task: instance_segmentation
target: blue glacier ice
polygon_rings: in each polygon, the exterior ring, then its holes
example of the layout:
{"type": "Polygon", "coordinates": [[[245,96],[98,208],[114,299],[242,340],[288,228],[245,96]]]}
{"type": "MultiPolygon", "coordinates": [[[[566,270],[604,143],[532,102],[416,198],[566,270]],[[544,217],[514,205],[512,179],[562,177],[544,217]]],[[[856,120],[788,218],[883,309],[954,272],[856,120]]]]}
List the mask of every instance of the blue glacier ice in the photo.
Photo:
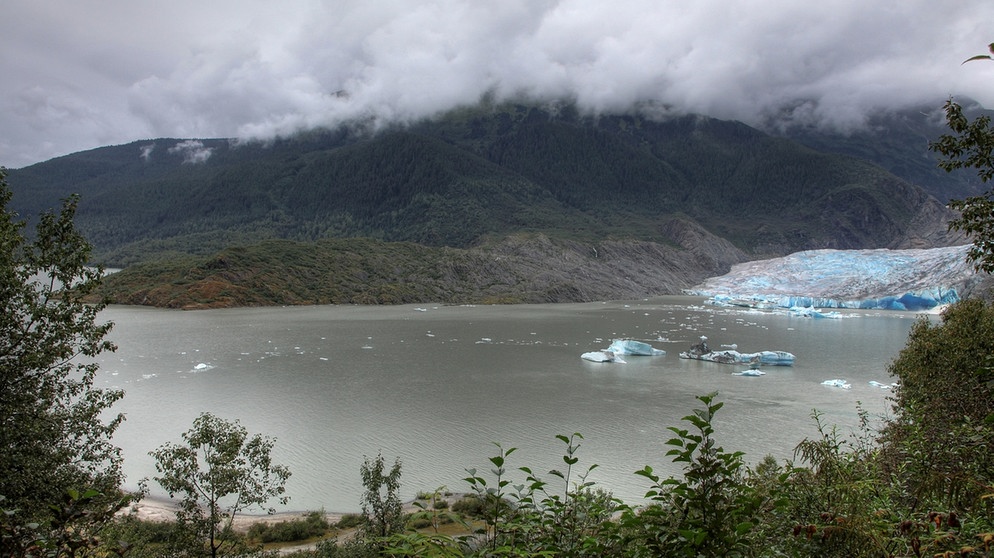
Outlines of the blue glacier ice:
{"type": "MultiPolygon", "coordinates": [[[[959,300],[958,290],[975,278],[975,272],[965,258],[970,245],[929,249],[889,250],[815,250],[796,253],[780,258],[735,264],[728,274],[710,279],[687,292],[692,295],[711,297],[714,304],[773,308],[791,308],[802,314],[798,309],[841,308],[924,311],[959,300]]],[[[832,317],[824,314],[817,316],[811,317],[832,317]]]]}
{"type": "Polygon", "coordinates": [[[607,350],[617,355],[657,356],[665,355],[665,350],[657,349],[647,343],[628,339],[615,339],[611,344],[607,350]]]}

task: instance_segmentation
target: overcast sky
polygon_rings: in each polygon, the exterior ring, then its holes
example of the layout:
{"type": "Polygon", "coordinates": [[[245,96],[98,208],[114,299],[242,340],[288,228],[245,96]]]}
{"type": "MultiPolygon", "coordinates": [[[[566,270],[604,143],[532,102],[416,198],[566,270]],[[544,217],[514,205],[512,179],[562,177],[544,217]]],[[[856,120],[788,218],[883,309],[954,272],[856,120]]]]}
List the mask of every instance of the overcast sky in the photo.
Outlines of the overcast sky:
{"type": "Polygon", "coordinates": [[[0,5],[0,165],[15,168],[80,150],[150,138],[267,137],[357,117],[407,121],[477,100],[488,91],[498,97],[573,98],[587,111],[620,111],[637,104],[654,104],[757,124],[778,113],[800,121],[845,127],[858,126],[869,110],[939,103],[952,95],[972,98],[994,108],[994,62],[960,63],[972,55],[983,54],[994,39],[994,3],[990,0],[587,0],[336,0],[330,1],[256,0],[1,0],[0,5]]]}

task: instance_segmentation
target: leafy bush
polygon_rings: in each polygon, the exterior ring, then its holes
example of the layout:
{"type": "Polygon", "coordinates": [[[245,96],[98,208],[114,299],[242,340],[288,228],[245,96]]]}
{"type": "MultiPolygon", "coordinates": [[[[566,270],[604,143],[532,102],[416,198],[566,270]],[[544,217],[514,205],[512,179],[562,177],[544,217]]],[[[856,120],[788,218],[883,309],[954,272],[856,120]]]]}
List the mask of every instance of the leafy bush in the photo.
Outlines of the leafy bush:
{"type": "Polygon", "coordinates": [[[454,512],[469,518],[478,519],[483,519],[485,512],[485,506],[483,500],[475,494],[467,494],[452,504],[450,510],[454,512]]]}
{"type": "Polygon", "coordinates": [[[761,502],[743,476],[743,452],[727,452],[715,441],[712,423],[715,414],[724,404],[714,401],[717,393],[697,397],[705,406],[682,419],[692,425],[693,430],[669,427],[677,436],[666,443],[673,448],[666,454],[676,463],[684,464],[683,477],[661,480],[649,466],[635,473],[654,482],[654,486],[647,494],[655,503],[636,516],[627,515],[627,523],[643,523],[638,527],[644,533],[646,546],[660,556],[735,556],[749,554],[749,534],[759,521],[756,514],[761,502]]]}
{"type": "Polygon", "coordinates": [[[889,471],[900,472],[910,499],[921,500],[940,507],[952,506],[962,509],[975,506],[994,483],[994,455],[985,449],[994,446],[994,306],[979,300],[965,300],[949,307],[943,312],[941,325],[922,319],[913,326],[906,346],[891,366],[890,372],[900,380],[895,393],[895,418],[886,427],[884,439],[889,471]]]}
{"type": "Polygon", "coordinates": [[[330,526],[325,517],[323,512],[315,511],[307,514],[304,518],[272,523],[256,523],[251,526],[248,533],[250,538],[264,543],[301,541],[325,535],[328,531],[330,526]]]}
{"type": "Polygon", "coordinates": [[[365,518],[360,514],[344,514],[341,519],[337,522],[335,526],[340,529],[346,529],[355,528],[363,525],[365,518]]]}

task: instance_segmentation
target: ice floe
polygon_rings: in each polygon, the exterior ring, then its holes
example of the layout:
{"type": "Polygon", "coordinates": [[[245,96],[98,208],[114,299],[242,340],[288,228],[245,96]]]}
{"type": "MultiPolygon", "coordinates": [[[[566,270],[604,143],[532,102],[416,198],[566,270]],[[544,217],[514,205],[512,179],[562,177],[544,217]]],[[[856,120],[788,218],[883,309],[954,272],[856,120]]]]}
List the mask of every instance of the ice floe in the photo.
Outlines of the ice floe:
{"type": "MultiPolygon", "coordinates": [[[[597,351],[587,352],[580,355],[582,359],[594,362],[603,362],[626,363],[622,356],[661,356],[666,354],[665,350],[657,349],[645,342],[628,339],[614,339],[608,348],[597,351]]],[[[598,338],[598,342],[602,339],[598,338]]]]}
{"type": "Polygon", "coordinates": [[[832,379],[821,382],[821,384],[826,386],[847,389],[851,389],[851,384],[843,379],[832,379]]]}

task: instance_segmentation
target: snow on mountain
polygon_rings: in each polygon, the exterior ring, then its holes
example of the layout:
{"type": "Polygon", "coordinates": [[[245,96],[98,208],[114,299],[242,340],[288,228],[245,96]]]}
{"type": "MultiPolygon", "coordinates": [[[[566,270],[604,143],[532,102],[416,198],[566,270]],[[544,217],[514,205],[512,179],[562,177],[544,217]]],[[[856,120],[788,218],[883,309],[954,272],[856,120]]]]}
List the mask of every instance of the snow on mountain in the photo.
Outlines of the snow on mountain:
{"type": "Polygon", "coordinates": [[[759,306],[835,308],[877,308],[901,310],[924,310],[959,300],[958,290],[975,277],[975,271],[965,258],[970,245],[929,249],[889,250],[816,250],[799,252],[780,258],[755,261],[734,265],[728,274],[710,279],[687,292],[694,295],[713,297],[716,302],[759,306]]]}

